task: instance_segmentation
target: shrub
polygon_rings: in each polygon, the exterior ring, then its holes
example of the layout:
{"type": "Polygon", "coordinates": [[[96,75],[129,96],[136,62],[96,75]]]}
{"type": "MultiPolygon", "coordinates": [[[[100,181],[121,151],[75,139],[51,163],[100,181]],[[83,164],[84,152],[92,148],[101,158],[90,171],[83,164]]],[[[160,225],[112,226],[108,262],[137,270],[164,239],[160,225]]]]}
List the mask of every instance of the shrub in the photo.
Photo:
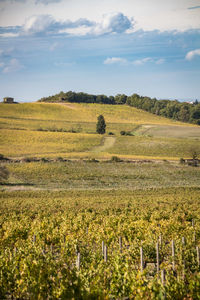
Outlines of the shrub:
{"type": "Polygon", "coordinates": [[[135,136],[129,131],[121,131],[120,133],[121,135],[130,136],[135,136]]]}
{"type": "Polygon", "coordinates": [[[115,156],[112,156],[111,161],[114,162],[122,162],[122,161],[119,157],[115,156]]]}
{"type": "Polygon", "coordinates": [[[181,163],[179,164],[185,164],[185,160],[186,159],[180,158],[179,162],[181,163]]]}

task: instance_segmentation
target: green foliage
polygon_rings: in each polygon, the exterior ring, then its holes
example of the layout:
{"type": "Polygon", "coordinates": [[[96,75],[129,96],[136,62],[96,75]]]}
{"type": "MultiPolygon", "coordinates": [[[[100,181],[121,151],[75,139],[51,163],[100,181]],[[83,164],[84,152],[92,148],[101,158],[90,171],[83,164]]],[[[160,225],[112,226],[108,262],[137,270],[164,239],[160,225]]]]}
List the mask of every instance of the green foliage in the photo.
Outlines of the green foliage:
{"type": "Polygon", "coordinates": [[[122,162],[122,161],[119,157],[115,156],[112,156],[111,161],[114,162],[122,162]]]}
{"type": "Polygon", "coordinates": [[[180,162],[179,160],[180,164],[185,164],[185,159],[181,158],[180,158],[180,162]]]}
{"type": "Polygon", "coordinates": [[[159,188],[146,191],[144,196],[143,190],[101,191],[51,191],[22,191],[0,192],[0,234],[1,238],[0,253],[0,299],[120,299],[124,298],[135,299],[199,299],[200,275],[196,255],[196,247],[200,242],[200,217],[199,188],[183,188],[163,189],[159,188]],[[156,267],[154,263],[149,270],[148,262],[154,262],[156,257],[155,246],[161,233],[163,245],[159,244],[160,252],[160,268],[166,270],[166,277],[165,286],[161,284],[160,276],[156,276],[156,267]],[[177,277],[173,275],[171,268],[171,239],[175,240],[175,265],[177,277]],[[141,244],[143,248],[144,259],[147,264],[144,272],[140,272],[140,248],[141,244]],[[108,252],[107,262],[104,262],[101,249],[103,240],[107,246],[108,252]],[[80,271],[76,266],[77,250],[81,255],[80,271]],[[122,252],[119,248],[119,237],[122,237],[122,252]],[[195,219],[195,229],[192,225],[191,219],[195,219]],[[182,235],[186,241],[184,246],[181,240],[182,235]],[[194,231],[197,237],[194,243],[194,231]]]}
{"type": "MultiPolygon", "coordinates": [[[[105,161],[100,161],[97,164],[92,155],[91,159],[74,161],[66,161],[60,162],[58,158],[53,159],[48,163],[42,163],[41,160],[37,162],[21,163],[11,163],[7,164],[7,168],[11,174],[12,186],[20,184],[26,186],[24,187],[32,186],[38,189],[79,189],[114,189],[126,189],[133,187],[139,189],[148,189],[162,187],[191,186],[200,186],[200,168],[190,168],[186,165],[183,165],[171,163],[156,163],[138,160],[131,162],[124,160],[124,163],[111,163],[110,159],[105,161]]],[[[123,158],[117,157],[121,160],[123,158]]]]}
{"type": "Polygon", "coordinates": [[[117,94],[114,99],[115,99],[115,104],[125,104],[127,99],[127,96],[124,94],[117,94]]]}
{"type": "Polygon", "coordinates": [[[97,133],[100,134],[104,134],[106,131],[106,123],[104,118],[103,115],[99,115],[97,119],[96,130],[97,133]]]}
{"type": "Polygon", "coordinates": [[[133,134],[129,131],[124,131],[124,130],[120,132],[120,135],[125,136],[134,136],[134,134],[133,134]]]}

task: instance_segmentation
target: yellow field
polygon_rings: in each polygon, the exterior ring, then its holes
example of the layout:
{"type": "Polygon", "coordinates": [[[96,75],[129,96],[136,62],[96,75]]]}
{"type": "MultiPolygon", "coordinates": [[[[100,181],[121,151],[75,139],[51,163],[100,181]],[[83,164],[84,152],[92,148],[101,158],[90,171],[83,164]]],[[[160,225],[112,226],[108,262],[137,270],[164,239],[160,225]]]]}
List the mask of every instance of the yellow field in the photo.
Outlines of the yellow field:
{"type": "Polygon", "coordinates": [[[120,123],[143,124],[147,123],[150,124],[176,124],[183,125],[183,123],[171,120],[166,118],[160,117],[138,109],[124,105],[116,105],[90,104],[79,104],[75,103],[71,104],[58,104],[36,103],[25,103],[23,104],[14,105],[4,104],[0,104],[0,110],[1,122],[6,122],[5,118],[14,119],[14,122],[18,120],[24,121],[29,120],[29,121],[38,120],[52,121],[89,122],[96,122],[97,115],[103,114],[105,118],[108,123],[120,123]]]}
{"type": "Polygon", "coordinates": [[[0,130],[0,153],[6,156],[36,156],[50,156],[55,154],[57,156],[61,155],[65,155],[65,153],[86,151],[92,147],[100,143],[101,138],[99,135],[85,134],[78,134],[58,132],[48,132],[32,131],[10,130],[0,130]]]}
{"type": "Polygon", "coordinates": [[[148,113],[129,106],[123,105],[85,104],[68,103],[64,104],[32,103],[25,103],[23,104],[0,104],[0,153],[9,157],[34,156],[44,156],[51,157],[60,156],[72,158],[87,157],[108,158],[113,155],[117,155],[126,158],[142,158],[177,159],[190,156],[189,152],[191,147],[196,146],[197,142],[200,138],[200,127],[175,121],[148,113]],[[101,114],[104,116],[107,126],[107,133],[111,132],[115,134],[108,143],[109,147],[104,145],[105,139],[100,135],[96,134],[96,128],[97,116],[101,114]],[[135,136],[133,137],[121,137],[120,132],[124,130],[132,132],[135,136]]]}

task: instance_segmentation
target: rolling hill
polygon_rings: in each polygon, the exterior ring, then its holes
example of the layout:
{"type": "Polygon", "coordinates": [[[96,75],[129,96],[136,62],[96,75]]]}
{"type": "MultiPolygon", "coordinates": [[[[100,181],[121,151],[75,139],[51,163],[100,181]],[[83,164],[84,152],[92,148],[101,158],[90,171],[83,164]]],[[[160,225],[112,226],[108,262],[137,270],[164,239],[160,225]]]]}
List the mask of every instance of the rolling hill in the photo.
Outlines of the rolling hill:
{"type": "Polygon", "coordinates": [[[182,123],[158,116],[149,113],[135,108],[124,105],[116,105],[68,103],[62,104],[39,103],[5,104],[1,103],[0,108],[0,153],[9,157],[57,157],[61,156],[67,158],[108,158],[114,155],[125,158],[173,159],[178,159],[181,157],[190,157],[190,152],[192,148],[198,148],[198,144],[200,139],[200,128],[194,125],[182,123]],[[103,114],[107,125],[106,135],[103,136],[96,134],[96,126],[97,116],[103,114]],[[120,131],[129,131],[133,136],[121,136],[120,131]]]}

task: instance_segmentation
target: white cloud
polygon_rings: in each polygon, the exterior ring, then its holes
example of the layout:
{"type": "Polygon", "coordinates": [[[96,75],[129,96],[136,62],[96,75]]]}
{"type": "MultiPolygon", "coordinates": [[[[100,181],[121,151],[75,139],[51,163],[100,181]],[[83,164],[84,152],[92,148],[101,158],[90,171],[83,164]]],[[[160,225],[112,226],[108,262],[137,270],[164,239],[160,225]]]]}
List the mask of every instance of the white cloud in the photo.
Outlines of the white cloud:
{"type": "Polygon", "coordinates": [[[152,58],[148,57],[145,58],[133,61],[133,64],[138,65],[142,65],[148,62],[152,61],[152,58]]]}
{"type": "Polygon", "coordinates": [[[117,12],[119,13],[112,13],[104,15],[101,21],[94,26],[93,31],[96,35],[108,33],[121,33],[125,32],[133,26],[133,24],[129,18],[121,13],[117,12]]]}
{"type": "Polygon", "coordinates": [[[88,34],[91,34],[91,27],[87,26],[82,25],[84,26],[80,26],[73,28],[67,28],[59,30],[58,34],[59,33],[61,34],[66,33],[71,35],[80,36],[84,36],[88,34]]]}
{"type": "Polygon", "coordinates": [[[139,66],[143,65],[148,62],[158,64],[156,65],[163,64],[165,61],[166,60],[162,58],[160,59],[155,59],[151,57],[147,57],[140,59],[132,61],[130,61],[126,59],[119,57],[113,57],[109,58],[108,57],[105,61],[104,59],[104,64],[113,64],[130,65],[135,65],[139,66]]]}
{"type": "MultiPolygon", "coordinates": [[[[45,14],[52,15],[55,20],[60,20],[64,23],[67,18],[73,21],[80,18],[89,19],[97,23],[101,23],[102,15],[108,15],[115,11],[119,12],[130,20],[133,16],[135,21],[135,29],[142,29],[145,31],[157,30],[161,31],[172,30],[183,31],[191,29],[200,29],[199,12],[199,0],[170,0],[166,1],[156,0],[104,0],[42,0],[5,0],[0,2],[0,9],[3,8],[5,12],[1,13],[0,26],[15,26],[24,24],[26,18],[35,15],[45,14]],[[188,9],[189,6],[194,9],[188,9]]],[[[110,27],[106,25],[107,30],[110,27]]],[[[105,27],[100,27],[101,30],[105,27]]]]}
{"type": "Polygon", "coordinates": [[[69,20],[63,22],[57,21],[50,15],[34,15],[27,19],[21,30],[21,35],[35,35],[40,34],[38,35],[45,34],[43,35],[56,34],[65,34],[80,35],[84,35],[88,33],[91,33],[91,29],[94,24],[94,23],[86,19],[80,19],[74,22],[73,22],[69,20]]]}
{"type": "Polygon", "coordinates": [[[186,55],[185,57],[187,61],[188,59],[189,61],[191,60],[196,56],[200,56],[200,49],[196,49],[196,50],[189,51],[186,55]]]}
{"type": "Polygon", "coordinates": [[[11,59],[7,64],[4,64],[3,73],[10,73],[15,72],[23,68],[24,68],[24,66],[20,64],[20,62],[16,59],[15,58],[11,59]]]}
{"type": "Polygon", "coordinates": [[[6,65],[2,62],[2,64],[0,61],[0,68],[2,68],[6,65]]]}
{"type": "Polygon", "coordinates": [[[25,23],[21,26],[12,27],[14,26],[7,27],[3,32],[3,28],[1,28],[0,36],[9,37],[13,37],[21,35],[41,35],[62,34],[66,34],[78,36],[93,35],[98,35],[118,33],[122,33],[132,29],[134,24],[133,19],[131,20],[127,17],[121,13],[112,13],[103,16],[100,22],[94,22],[87,19],[82,18],[75,21],[68,20],[62,21],[58,21],[50,15],[34,15],[26,19],[25,23]]]}
{"type": "Polygon", "coordinates": [[[104,60],[104,64],[126,64],[127,62],[127,60],[119,57],[112,57],[110,58],[106,58],[108,59],[104,60]]]}
{"type": "Polygon", "coordinates": [[[50,30],[56,23],[52,16],[48,15],[41,15],[37,16],[35,15],[28,18],[23,26],[23,32],[27,33],[28,34],[32,34],[41,33],[50,30]]]}
{"type": "Polygon", "coordinates": [[[0,33],[0,37],[7,38],[11,38],[20,36],[19,35],[19,33],[16,33],[8,32],[6,33],[0,33]]]}
{"type": "Polygon", "coordinates": [[[163,64],[165,61],[165,59],[159,59],[154,62],[159,65],[159,64],[163,64]]]}
{"type": "Polygon", "coordinates": [[[107,14],[103,16],[101,20],[98,22],[93,22],[89,21],[86,19],[81,19],[75,22],[71,22],[71,24],[66,24],[66,28],[60,30],[59,33],[67,33],[72,35],[83,36],[88,34],[91,35],[100,35],[114,33],[121,33],[126,32],[133,27],[133,20],[129,20],[126,16],[121,13],[110,13],[112,14],[107,14]]]}

